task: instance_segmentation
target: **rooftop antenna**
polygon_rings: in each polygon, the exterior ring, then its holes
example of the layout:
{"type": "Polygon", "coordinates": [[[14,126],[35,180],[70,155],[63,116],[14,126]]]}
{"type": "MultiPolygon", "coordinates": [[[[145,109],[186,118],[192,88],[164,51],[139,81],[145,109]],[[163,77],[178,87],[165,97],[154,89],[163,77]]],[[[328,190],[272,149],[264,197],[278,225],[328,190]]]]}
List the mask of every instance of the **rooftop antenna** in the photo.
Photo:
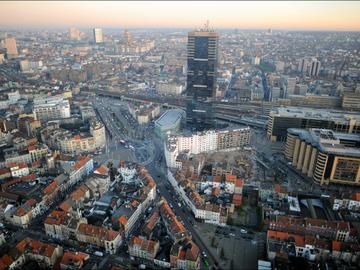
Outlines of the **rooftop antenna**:
{"type": "Polygon", "coordinates": [[[205,26],[205,30],[208,31],[209,31],[209,20],[207,20],[205,26]]]}

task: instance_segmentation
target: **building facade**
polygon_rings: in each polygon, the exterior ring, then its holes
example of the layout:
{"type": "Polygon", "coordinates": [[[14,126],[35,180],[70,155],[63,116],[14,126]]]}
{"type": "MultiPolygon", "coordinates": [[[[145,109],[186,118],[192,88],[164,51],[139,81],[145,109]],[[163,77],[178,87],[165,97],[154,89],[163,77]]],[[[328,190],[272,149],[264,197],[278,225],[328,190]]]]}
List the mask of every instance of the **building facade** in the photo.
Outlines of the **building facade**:
{"type": "Polygon", "coordinates": [[[287,136],[287,132],[288,128],[303,128],[307,129],[312,128],[319,128],[330,129],[338,132],[360,134],[360,116],[356,114],[325,110],[325,109],[296,108],[292,107],[280,107],[270,112],[267,129],[267,136],[270,141],[284,141],[287,136]]]}
{"type": "Polygon", "coordinates": [[[102,29],[100,28],[94,28],[93,30],[94,38],[94,42],[97,43],[102,43],[103,41],[103,36],[102,29]]]}
{"type": "Polygon", "coordinates": [[[36,116],[37,120],[41,120],[39,121],[44,122],[54,119],[69,118],[70,116],[70,105],[69,100],[65,98],[62,96],[44,96],[46,97],[42,97],[34,99],[34,104],[33,111],[36,116]]]}
{"type": "Polygon", "coordinates": [[[205,29],[188,33],[187,54],[187,122],[192,129],[197,130],[203,130],[213,126],[212,108],[211,103],[205,102],[209,98],[215,97],[216,93],[216,76],[218,61],[218,45],[219,35],[215,32],[206,26],[205,29]]]}
{"type": "Polygon", "coordinates": [[[289,129],[286,143],[285,154],[286,158],[291,162],[294,167],[299,170],[305,175],[312,178],[314,182],[321,185],[333,183],[334,184],[360,185],[360,135],[341,133],[336,133],[330,130],[318,129],[312,129],[308,130],[300,129],[289,129]]]}

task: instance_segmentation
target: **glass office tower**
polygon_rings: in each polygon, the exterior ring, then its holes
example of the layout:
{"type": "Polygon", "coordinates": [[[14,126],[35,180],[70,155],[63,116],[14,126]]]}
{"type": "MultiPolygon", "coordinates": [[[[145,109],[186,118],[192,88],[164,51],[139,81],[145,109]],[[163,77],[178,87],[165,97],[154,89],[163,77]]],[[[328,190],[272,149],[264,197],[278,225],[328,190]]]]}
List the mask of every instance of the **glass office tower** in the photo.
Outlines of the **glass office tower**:
{"type": "Polygon", "coordinates": [[[218,63],[218,41],[219,37],[218,33],[210,30],[206,26],[206,29],[190,32],[188,33],[187,56],[187,124],[190,129],[199,131],[211,128],[214,126],[214,120],[212,112],[212,108],[211,99],[216,95],[216,71],[218,63]]]}

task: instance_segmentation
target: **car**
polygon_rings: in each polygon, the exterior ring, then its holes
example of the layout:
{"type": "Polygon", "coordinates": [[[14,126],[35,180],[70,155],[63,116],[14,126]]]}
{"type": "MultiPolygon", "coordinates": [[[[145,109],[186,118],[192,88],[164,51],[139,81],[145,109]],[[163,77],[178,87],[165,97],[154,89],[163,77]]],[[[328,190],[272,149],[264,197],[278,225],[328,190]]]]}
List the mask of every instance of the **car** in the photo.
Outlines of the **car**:
{"type": "Polygon", "coordinates": [[[240,232],[244,234],[248,233],[247,232],[245,229],[241,229],[240,232]]]}

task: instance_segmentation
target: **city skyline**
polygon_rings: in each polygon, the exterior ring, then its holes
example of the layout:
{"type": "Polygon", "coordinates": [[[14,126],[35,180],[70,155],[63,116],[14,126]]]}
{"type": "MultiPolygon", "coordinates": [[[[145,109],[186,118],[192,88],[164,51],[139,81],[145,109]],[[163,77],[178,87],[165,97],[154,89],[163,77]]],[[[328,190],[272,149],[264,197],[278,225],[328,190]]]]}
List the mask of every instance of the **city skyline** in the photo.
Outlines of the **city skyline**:
{"type": "Polygon", "coordinates": [[[205,21],[209,20],[212,26],[219,29],[224,28],[257,29],[268,28],[290,30],[332,30],[355,31],[360,30],[360,22],[357,15],[360,11],[360,3],[351,1],[325,2],[308,2],[304,1],[294,2],[267,1],[251,2],[232,2],[226,1],[202,2],[198,1],[190,2],[179,1],[173,2],[152,1],[124,2],[85,2],[81,1],[67,2],[60,1],[56,2],[41,2],[25,1],[13,2],[7,1],[0,4],[3,11],[0,21],[0,27],[5,28],[9,27],[13,28],[36,27],[50,28],[69,27],[101,27],[142,28],[192,28],[201,27],[205,21]]]}

